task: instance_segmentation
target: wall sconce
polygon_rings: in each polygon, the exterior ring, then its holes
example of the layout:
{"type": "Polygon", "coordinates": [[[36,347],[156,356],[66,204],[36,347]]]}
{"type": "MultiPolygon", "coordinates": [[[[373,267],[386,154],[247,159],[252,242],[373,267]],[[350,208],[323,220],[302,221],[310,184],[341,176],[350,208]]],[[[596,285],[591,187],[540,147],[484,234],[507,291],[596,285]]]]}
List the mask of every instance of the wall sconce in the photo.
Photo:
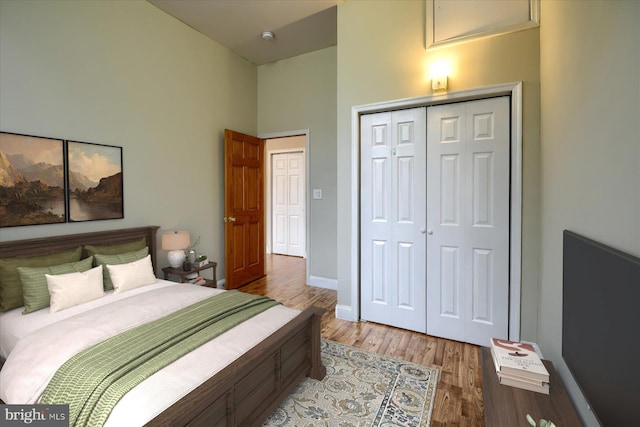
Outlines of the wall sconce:
{"type": "Polygon", "coordinates": [[[162,233],[162,240],[161,245],[163,250],[168,250],[167,257],[169,263],[172,268],[180,268],[185,260],[184,249],[188,248],[190,244],[190,236],[188,231],[167,231],[162,233]]]}
{"type": "Polygon", "coordinates": [[[436,76],[432,78],[432,89],[434,92],[439,91],[446,91],[447,89],[447,81],[448,77],[445,75],[441,76],[436,76]]]}
{"type": "Polygon", "coordinates": [[[432,90],[435,92],[443,92],[447,90],[448,82],[448,77],[451,73],[451,62],[447,60],[440,59],[435,61],[430,64],[429,69],[429,77],[431,78],[432,86],[432,90]]]}

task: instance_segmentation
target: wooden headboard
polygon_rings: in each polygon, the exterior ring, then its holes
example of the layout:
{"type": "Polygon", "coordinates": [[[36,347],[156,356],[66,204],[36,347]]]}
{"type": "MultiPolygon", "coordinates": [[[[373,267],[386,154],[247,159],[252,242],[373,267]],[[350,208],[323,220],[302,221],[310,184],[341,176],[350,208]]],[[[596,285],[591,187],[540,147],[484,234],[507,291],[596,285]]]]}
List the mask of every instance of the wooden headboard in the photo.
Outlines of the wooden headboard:
{"type": "MultiPolygon", "coordinates": [[[[157,248],[156,247],[156,236],[159,226],[141,227],[76,234],[47,237],[4,242],[0,242],[0,258],[17,258],[35,256],[64,251],[86,245],[108,245],[128,242],[145,237],[154,268],[154,272],[157,268],[156,259],[157,248]]],[[[83,250],[83,258],[88,255],[83,250]]]]}

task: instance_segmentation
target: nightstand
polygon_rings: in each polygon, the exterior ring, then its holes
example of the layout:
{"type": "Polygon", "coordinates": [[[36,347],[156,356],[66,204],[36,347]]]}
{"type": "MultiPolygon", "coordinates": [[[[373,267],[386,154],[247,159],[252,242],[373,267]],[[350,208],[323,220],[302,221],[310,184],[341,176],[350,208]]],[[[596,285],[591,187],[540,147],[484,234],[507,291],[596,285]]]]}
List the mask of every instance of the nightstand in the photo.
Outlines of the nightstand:
{"type": "Polygon", "coordinates": [[[208,269],[212,269],[213,273],[213,279],[211,280],[207,279],[204,286],[213,287],[217,287],[216,272],[217,262],[210,262],[200,267],[194,267],[190,270],[186,271],[181,268],[166,267],[162,269],[164,275],[164,279],[168,280],[169,275],[180,276],[180,282],[183,283],[187,282],[186,276],[204,270],[208,269]]]}

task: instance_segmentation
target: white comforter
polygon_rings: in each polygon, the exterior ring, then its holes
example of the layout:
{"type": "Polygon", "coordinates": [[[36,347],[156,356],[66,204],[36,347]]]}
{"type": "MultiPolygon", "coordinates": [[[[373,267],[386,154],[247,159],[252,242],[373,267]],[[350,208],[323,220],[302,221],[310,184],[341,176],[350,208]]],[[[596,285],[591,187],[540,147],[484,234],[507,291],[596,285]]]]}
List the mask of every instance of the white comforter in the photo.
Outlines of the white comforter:
{"type": "MultiPolygon", "coordinates": [[[[0,374],[0,399],[9,404],[30,404],[37,403],[46,386],[58,368],[70,357],[80,351],[107,338],[136,326],[158,318],[217,293],[225,291],[192,285],[178,284],[159,280],[158,284],[148,286],[126,298],[126,293],[106,296],[100,299],[102,304],[93,304],[85,311],[41,327],[20,338],[10,353],[0,374]]],[[[297,315],[298,311],[282,306],[276,306],[252,318],[181,358],[144,381],[124,396],[112,412],[106,424],[110,426],[128,426],[143,425],[275,331],[297,315]]],[[[38,312],[42,316],[47,314],[47,309],[38,312]]]]}

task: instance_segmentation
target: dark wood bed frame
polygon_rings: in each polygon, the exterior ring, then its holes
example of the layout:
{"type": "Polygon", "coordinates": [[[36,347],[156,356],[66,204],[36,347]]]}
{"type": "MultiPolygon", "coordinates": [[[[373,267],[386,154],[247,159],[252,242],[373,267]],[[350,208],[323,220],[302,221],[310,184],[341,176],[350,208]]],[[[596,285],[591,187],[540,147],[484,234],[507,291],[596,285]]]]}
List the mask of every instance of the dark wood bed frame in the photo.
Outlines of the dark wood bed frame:
{"type": "MultiPolygon", "coordinates": [[[[320,320],[324,309],[312,307],[302,312],[280,329],[171,406],[146,425],[153,426],[259,426],[277,407],[280,403],[306,376],[320,380],[325,376],[325,367],[321,364],[320,347],[320,320]]],[[[142,227],[4,242],[0,242],[0,258],[19,258],[58,252],[84,245],[107,245],[127,242],[145,237],[155,271],[157,272],[157,226],[142,227]]]]}

